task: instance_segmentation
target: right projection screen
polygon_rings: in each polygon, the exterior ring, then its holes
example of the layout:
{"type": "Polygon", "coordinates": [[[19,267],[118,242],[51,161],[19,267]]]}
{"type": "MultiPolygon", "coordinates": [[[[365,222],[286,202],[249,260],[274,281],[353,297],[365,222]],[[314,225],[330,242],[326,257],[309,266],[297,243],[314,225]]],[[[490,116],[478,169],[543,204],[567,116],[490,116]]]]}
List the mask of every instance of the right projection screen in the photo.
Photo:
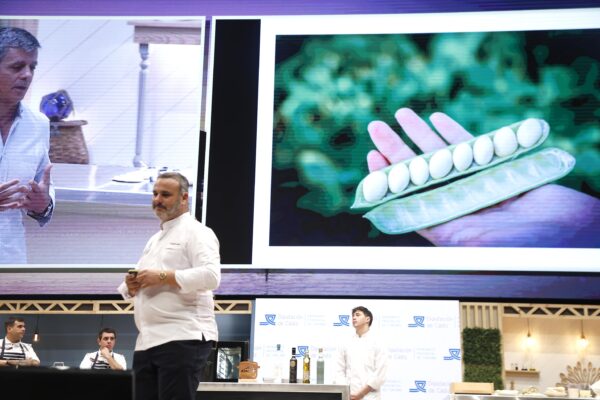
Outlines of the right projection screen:
{"type": "MultiPolygon", "coordinates": [[[[567,272],[597,272],[600,267],[600,86],[600,9],[576,9],[506,12],[342,16],[260,17],[260,46],[251,260],[241,263],[263,268],[296,268],[567,272]]],[[[211,181],[206,190],[208,216],[211,212],[211,181]]]]}

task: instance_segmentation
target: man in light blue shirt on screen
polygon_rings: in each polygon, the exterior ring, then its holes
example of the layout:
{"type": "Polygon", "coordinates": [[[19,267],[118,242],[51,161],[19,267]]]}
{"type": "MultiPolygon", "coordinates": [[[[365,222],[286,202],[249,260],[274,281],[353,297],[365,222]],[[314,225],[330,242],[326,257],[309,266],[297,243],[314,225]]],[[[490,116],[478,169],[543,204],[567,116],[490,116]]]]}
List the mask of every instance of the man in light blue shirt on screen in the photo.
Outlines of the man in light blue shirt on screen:
{"type": "Polygon", "coordinates": [[[54,203],[54,192],[50,175],[51,166],[48,154],[49,148],[49,121],[45,116],[29,109],[22,102],[32,81],[37,62],[37,49],[41,46],[36,38],[28,32],[19,28],[0,28],[0,201],[0,264],[22,264],[27,262],[25,235],[23,220],[24,213],[37,220],[41,227],[51,219],[54,203]]]}

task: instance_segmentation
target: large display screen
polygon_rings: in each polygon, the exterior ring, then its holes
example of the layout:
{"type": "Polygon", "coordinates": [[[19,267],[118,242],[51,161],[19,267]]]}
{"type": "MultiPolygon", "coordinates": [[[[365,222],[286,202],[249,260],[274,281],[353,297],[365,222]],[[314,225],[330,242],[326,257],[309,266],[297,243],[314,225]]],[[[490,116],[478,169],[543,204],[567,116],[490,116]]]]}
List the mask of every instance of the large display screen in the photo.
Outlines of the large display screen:
{"type": "Polygon", "coordinates": [[[211,101],[209,111],[210,158],[205,197],[205,219],[221,239],[224,264],[271,268],[573,272],[594,273],[600,271],[600,126],[598,122],[600,57],[600,9],[470,13],[241,18],[215,18],[211,101]]]}
{"type": "MultiPolygon", "coordinates": [[[[35,0],[5,1],[0,23],[32,29],[41,44],[35,76],[23,103],[36,111],[43,97],[65,89],[74,103],[74,112],[53,124],[50,148],[54,162],[52,177],[57,194],[52,220],[41,228],[35,220],[24,216],[27,263],[13,263],[0,256],[0,290],[6,296],[115,295],[126,269],[136,263],[148,238],[159,229],[150,206],[152,175],[162,168],[183,170],[194,183],[193,193],[196,216],[216,231],[221,247],[224,276],[217,296],[334,296],[543,299],[548,300],[599,299],[595,287],[600,284],[597,223],[598,175],[597,62],[598,9],[568,9],[597,6],[589,0],[566,4],[555,0],[450,3],[436,0],[415,3],[325,1],[315,5],[300,1],[235,4],[216,1],[190,2],[105,1],[44,3],[35,0]],[[434,243],[428,235],[432,227],[390,235],[363,216],[373,208],[430,195],[437,201],[427,201],[430,211],[441,204],[435,190],[443,186],[461,188],[459,183],[495,168],[487,165],[459,176],[453,169],[440,185],[430,185],[389,200],[386,193],[377,206],[352,209],[363,180],[381,163],[369,168],[368,153],[379,148],[371,139],[369,124],[391,130],[415,153],[429,153],[411,140],[395,116],[398,109],[410,109],[440,136],[441,130],[428,119],[433,113],[444,113],[475,137],[530,118],[546,121],[550,130],[528,150],[518,148],[515,162],[553,147],[572,155],[576,165],[553,183],[578,193],[578,201],[532,199],[530,210],[513,218],[489,211],[487,229],[480,235],[464,229],[459,232],[478,238],[510,228],[502,245],[434,243]],[[136,30],[147,25],[170,31],[171,25],[194,33],[165,43],[165,35],[137,36],[136,30]],[[202,164],[201,129],[208,131],[206,171],[202,164]],[[559,212],[561,220],[536,220],[546,208],[559,212]],[[469,13],[465,11],[526,9],[537,11],[469,13]]],[[[498,167],[513,161],[513,154],[501,157],[498,167]]],[[[446,213],[450,226],[463,219],[446,213]]],[[[402,162],[382,150],[383,160],[402,162]]],[[[457,145],[442,135],[444,147],[457,145]]],[[[518,199],[541,191],[531,188],[518,199]]],[[[517,202],[506,193],[507,205],[517,202]]]]}

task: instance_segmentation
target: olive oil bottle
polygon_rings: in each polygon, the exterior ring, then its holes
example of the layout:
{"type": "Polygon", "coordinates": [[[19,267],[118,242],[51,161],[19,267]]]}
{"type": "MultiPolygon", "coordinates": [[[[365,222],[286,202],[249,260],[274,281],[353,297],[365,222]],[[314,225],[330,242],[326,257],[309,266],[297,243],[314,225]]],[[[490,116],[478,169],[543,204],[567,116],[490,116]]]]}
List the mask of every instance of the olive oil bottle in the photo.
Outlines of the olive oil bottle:
{"type": "Polygon", "coordinates": [[[310,360],[309,351],[307,347],[303,359],[303,381],[301,381],[305,384],[310,384],[310,360]]]}
{"type": "Polygon", "coordinates": [[[296,349],[294,346],[292,349],[292,354],[291,358],[289,362],[289,383],[297,383],[297,364],[296,353],[296,349]]]}

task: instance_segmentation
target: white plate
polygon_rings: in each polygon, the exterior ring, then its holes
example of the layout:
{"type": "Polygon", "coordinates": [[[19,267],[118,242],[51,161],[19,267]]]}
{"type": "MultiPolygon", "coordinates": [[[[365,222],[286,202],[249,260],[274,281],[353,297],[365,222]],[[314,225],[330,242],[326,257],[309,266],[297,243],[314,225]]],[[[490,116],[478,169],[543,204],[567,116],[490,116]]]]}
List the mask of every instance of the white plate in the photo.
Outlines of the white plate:
{"type": "Polygon", "coordinates": [[[496,390],[494,393],[494,395],[503,396],[516,396],[520,393],[519,392],[518,390],[496,390]]]}
{"type": "Polygon", "coordinates": [[[558,398],[567,397],[567,394],[565,393],[549,391],[545,391],[544,394],[549,397],[554,397],[558,398]]]}

